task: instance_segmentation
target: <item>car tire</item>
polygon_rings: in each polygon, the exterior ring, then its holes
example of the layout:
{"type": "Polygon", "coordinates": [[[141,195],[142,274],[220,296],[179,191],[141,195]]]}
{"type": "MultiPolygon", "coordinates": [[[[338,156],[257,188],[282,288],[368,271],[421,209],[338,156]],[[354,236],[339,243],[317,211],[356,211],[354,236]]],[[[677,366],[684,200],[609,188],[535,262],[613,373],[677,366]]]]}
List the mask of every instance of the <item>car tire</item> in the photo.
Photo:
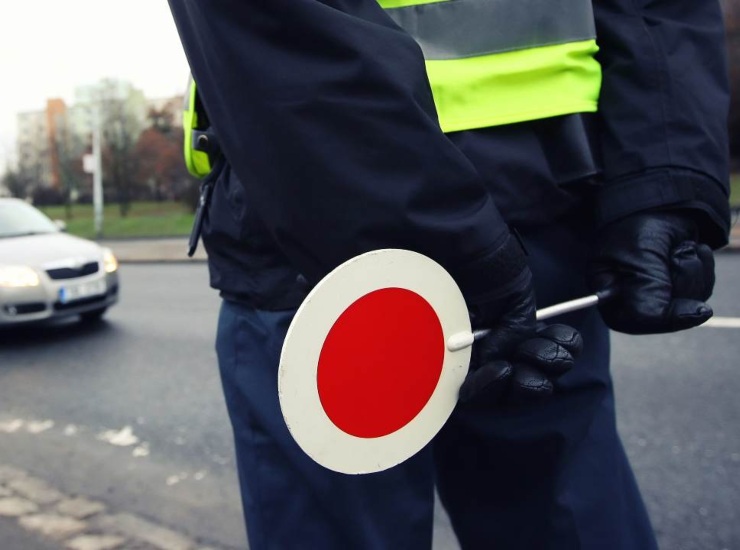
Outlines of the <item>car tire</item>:
{"type": "Polygon", "coordinates": [[[81,322],[86,323],[95,323],[100,321],[107,310],[107,307],[103,307],[98,309],[87,312],[80,314],[80,318],[81,322]]]}

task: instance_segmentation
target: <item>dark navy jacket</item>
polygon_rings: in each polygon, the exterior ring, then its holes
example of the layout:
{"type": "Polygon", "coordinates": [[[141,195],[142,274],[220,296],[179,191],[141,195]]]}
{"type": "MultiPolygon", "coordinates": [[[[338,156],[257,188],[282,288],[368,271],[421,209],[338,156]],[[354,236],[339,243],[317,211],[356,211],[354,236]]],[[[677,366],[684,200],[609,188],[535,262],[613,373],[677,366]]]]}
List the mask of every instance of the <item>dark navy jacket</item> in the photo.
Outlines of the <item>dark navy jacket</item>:
{"type": "Polygon", "coordinates": [[[702,239],[715,248],[726,244],[729,228],[727,127],[728,91],[722,19],[718,0],[593,0],[604,80],[597,116],[577,115],[444,136],[439,127],[421,53],[415,41],[393,23],[374,0],[168,0],[190,65],[225,157],[211,172],[216,184],[204,231],[213,285],[226,297],[273,309],[296,306],[304,294],[296,278],[314,283],[339,263],[370,249],[394,247],[416,250],[437,260],[453,274],[471,303],[486,293],[492,252],[508,226],[546,223],[576,207],[591,209],[599,225],[647,208],[689,209],[699,222],[702,239]]]}

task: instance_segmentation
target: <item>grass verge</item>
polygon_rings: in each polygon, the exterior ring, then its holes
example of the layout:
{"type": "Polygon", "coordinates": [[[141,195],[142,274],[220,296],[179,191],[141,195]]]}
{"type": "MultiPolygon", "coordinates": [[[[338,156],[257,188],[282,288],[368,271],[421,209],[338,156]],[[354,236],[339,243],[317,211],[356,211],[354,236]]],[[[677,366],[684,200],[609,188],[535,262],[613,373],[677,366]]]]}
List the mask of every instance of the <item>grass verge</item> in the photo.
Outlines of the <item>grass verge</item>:
{"type": "Polygon", "coordinates": [[[740,208],[740,174],[733,174],[730,181],[731,185],[730,194],[730,205],[736,208],[740,208]]]}
{"type": "MultiPolygon", "coordinates": [[[[190,231],[194,215],[184,204],[177,202],[133,202],[127,215],[123,217],[117,204],[109,204],[104,206],[102,238],[164,237],[187,235],[190,231]]],[[[68,213],[65,206],[40,207],[43,212],[52,219],[63,220],[66,224],[68,233],[86,238],[96,239],[94,223],[94,213],[92,205],[75,204],[68,213]]]]}
{"type": "MultiPolygon", "coordinates": [[[[189,235],[193,220],[193,213],[181,202],[133,202],[127,216],[121,217],[118,204],[107,204],[104,208],[102,238],[164,237],[189,235]]],[[[94,217],[92,205],[77,204],[72,206],[69,216],[65,206],[40,207],[51,218],[65,221],[68,233],[86,238],[96,238],[94,226],[94,217]]],[[[731,185],[730,202],[733,207],[740,208],[740,173],[731,175],[731,185]]]]}

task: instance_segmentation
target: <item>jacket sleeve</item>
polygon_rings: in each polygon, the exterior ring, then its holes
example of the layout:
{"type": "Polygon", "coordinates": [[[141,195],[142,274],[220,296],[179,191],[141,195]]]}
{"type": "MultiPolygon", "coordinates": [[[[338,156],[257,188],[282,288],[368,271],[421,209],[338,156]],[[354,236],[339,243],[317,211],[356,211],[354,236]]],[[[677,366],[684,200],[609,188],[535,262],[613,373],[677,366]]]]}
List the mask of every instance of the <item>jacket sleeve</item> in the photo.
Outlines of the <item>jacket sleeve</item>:
{"type": "Polygon", "coordinates": [[[730,219],[728,197],[729,193],[727,116],[729,103],[723,19],[718,0],[593,0],[603,75],[599,112],[605,181],[599,197],[598,212],[603,224],[637,211],[656,208],[678,208],[691,210],[699,221],[701,238],[713,247],[720,247],[727,243],[730,219]]]}
{"type": "Polygon", "coordinates": [[[473,299],[490,285],[490,259],[508,230],[473,167],[440,131],[421,52],[412,38],[395,26],[374,0],[168,0],[198,89],[225,155],[279,247],[297,269],[313,283],[341,262],[367,250],[390,247],[406,248],[426,254],[444,265],[463,286],[466,297],[473,299]]]}

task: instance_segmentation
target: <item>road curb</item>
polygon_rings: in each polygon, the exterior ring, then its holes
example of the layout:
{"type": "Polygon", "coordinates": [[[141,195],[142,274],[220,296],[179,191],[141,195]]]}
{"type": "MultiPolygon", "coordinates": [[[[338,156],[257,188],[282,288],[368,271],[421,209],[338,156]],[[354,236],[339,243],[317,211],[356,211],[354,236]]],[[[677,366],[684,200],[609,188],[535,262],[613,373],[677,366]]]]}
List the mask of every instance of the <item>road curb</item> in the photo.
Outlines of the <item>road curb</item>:
{"type": "Polygon", "coordinates": [[[160,263],[164,262],[183,263],[202,263],[208,259],[203,246],[197,248],[192,258],[187,255],[188,247],[187,238],[180,237],[178,238],[164,238],[105,240],[97,241],[100,245],[111,249],[120,263],[160,263]]]}

